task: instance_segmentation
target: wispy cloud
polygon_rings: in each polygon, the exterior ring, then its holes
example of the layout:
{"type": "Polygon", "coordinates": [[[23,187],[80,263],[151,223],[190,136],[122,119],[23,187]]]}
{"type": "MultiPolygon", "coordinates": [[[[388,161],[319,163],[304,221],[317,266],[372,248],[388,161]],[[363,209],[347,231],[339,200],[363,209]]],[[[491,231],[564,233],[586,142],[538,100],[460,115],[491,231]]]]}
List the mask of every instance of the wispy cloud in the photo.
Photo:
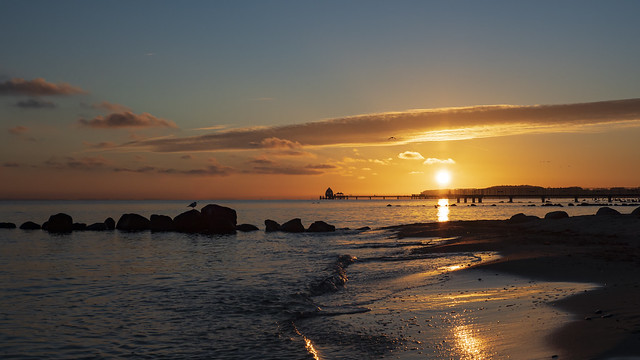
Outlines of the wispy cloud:
{"type": "Polygon", "coordinates": [[[32,98],[28,98],[30,99],[22,100],[16,102],[15,106],[20,108],[27,109],[40,109],[55,108],[56,104],[50,101],[43,100],[32,98]]]}
{"type": "Polygon", "coordinates": [[[426,165],[441,164],[455,164],[455,162],[454,160],[450,158],[446,159],[430,158],[428,158],[422,163],[426,165]]]}
{"type": "Polygon", "coordinates": [[[133,111],[129,107],[119,104],[112,103],[105,101],[103,101],[99,103],[95,103],[91,105],[91,108],[109,112],[129,112],[133,111]]]}
{"type": "Polygon", "coordinates": [[[89,157],[77,158],[68,156],[61,159],[53,157],[44,162],[45,166],[51,167],[62,170],[62,169],[85,170],[106,169],[110,162],[102,157],[89,157]]]}
{"type": "Polygon", "coordinates": [[[27,127],[23,126],[17,126],[7,130],[10,134],[15,135],[23,135],[29,130],[27,127]]]}
{"type": "Polygon", "coordinates": [[[177,128],[176,124],[170,121],[156,117],[148,113],[136,114],[129,111],[118,113],[112,113],[105,116],[98,116],[91,120],[81,119],[79,121],[80,125],[95,128],[138,128],[161,127],[177,128]]]}
{"type": "Polygon", "coordinates": [[[112,142],[105,142],[95,143],[83,142],[83,145],[88,148],[93,149],[100,149],[98,150],[106,149],[110,149],[114,148],[118,146],[116,143],[112,142]]]}
{"type": "Polygon", "coordinates": [[[399,154],[398,153],[398,158],[402,159],[415,160],[421,160],[425,158],[418,152],[406,151],[399,154]]]}
{"type": "Polygon", "coordinates": [[[297,143],[304,147],[367,145],[396,145],[404,143],[468,139],[482,137],[490,137],[539,132],[584,131],[585,127],[596,124],[610,124],[615,127],[631,120],[633,126],[640,126],[640,99],[621,100],[571,104],[523,106],[500,105],[421,110],[363,115],[301,124],[247,129],[238,129],[198,136],[136,141],[126,144],[127,146],[144,147],[158,152],[247,150],[254,149],[269,138],[284,139],[292,143],[297,143]]]}
{"type": "Polygon", "coordinates": [[[19,95],[36,96],[59,95],[63,95],[84,94],[86,91],[78,87],[65,83],[56,84],[48,82],[42,78],[38,78],[31,80],[27,80],[19,78],[14,78],[0,83],[0,95],[19,95]]]}

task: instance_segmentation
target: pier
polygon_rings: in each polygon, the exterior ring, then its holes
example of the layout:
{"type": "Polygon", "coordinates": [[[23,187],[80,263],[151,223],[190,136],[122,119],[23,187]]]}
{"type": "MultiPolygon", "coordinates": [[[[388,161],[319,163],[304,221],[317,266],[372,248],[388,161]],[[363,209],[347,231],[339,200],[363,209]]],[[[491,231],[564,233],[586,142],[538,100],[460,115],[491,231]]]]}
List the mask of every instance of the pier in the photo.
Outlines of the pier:
{"type": "Polygon", "coordinates": [[[370,200],[377,199],[409,199],[413,200],[428,199],[443,199],[456,200],[457,203],[463,202],[482,203],[484,199],[503,199],[510,203],[517,199],[540,199],[543,203],[552,199],[572,199],[577,203],[584,199],[606,199],[610,202],[616,199],[634,199],[640,202],[640,188],[624,188],[620,187],[608,188],[586,189],[578,187],[558,188],[546,188],[535,186],[496,186],[482,189],[455,189],[427,190],[418,194],[402,195],[392,194],[386,195],[346,194],[339,192],[334,194],[331,188],[327,189],[324,196],[320,196],[320,200],[333,200],[366,199],[370,200]]]}

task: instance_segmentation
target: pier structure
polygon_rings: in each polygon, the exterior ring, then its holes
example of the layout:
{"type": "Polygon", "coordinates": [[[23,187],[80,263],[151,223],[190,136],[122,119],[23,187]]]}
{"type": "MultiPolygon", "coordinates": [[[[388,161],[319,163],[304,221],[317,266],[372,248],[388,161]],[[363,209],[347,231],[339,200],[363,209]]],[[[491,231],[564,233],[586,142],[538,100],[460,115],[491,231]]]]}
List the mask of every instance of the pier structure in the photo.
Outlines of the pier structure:
{"type": "Polygon", "coordinates": [[[555,188],[546,188],[528,185],[523,186],[497,186],[479,189],[472,188],[466,189],[451,189],[429,190],[424,191],[419,194],[404,195],[390,194],[386,195],[346,194],[339,192],[334,194],[327,192],[324,196],[320,196],[320,200],[379,199],[439,199],[446,198],[458,202],[482,203],[483,199],[504,199],[511,203],[516,199],[539,199],[544,203],[551,199],[568,198],[572,199],[577,203],[584,199],[607,199],[610,203],[615,199],[640,199],[640,188],[624,188],[620,187],[608,188],[586,189],[579,187],[555,188]]]}

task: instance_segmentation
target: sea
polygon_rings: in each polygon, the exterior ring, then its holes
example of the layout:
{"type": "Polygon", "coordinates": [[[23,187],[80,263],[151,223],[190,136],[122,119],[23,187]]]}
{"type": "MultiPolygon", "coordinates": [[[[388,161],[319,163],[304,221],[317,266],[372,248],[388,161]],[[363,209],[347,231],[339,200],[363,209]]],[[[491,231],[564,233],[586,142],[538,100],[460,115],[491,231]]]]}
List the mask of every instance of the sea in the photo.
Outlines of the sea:
{"type": "MultiPolygon", "coordinates": [[[[445,200],[286,200],[198,201],[197,209],[212,203],[236,209],[238,222],[258,225],[258,231],[225,235],[108,231],[78,231],[68,234],[50,234],[41,230],[0,229],[0,358],[7,359],[183,359],[355,359],[400,358],[407,349],[406,340],[365,325],[346,328],[334,319],[355,313],[365,318],[376,304],[414,288],[436,284],[446,287],[447,273],[461,263],[472,264],[497,254],[412,255],[411,249],[437,242],[442,239],[400,239],[388,226],[453,220],[506,219],[517,213],[542,216],[549,211],[564,210],[571,215],[594,214],[598,207],[568,205],[570,199],[553,201],[564,204],[563,208],[545,207],[534,201],[513,202],[450,203],[445,200]],[[338,230],[330,233],[289,233],[264,231],[264,219],[271,219],[282,223],[299,217],[305,226],[319,220],[335,225],[338,230]]],[[[144,215],[161,214],[173,217],[188,210],[190,201],[0,201],[0,222],[22,223],[31,220],[41,225],[50,215],[62,212],[71,215],[74,221],[89,224],[131,213],[144,215]]],[[[618,202],[611,205],[623,213],[631,212],[635,207],[618,202]]]]}

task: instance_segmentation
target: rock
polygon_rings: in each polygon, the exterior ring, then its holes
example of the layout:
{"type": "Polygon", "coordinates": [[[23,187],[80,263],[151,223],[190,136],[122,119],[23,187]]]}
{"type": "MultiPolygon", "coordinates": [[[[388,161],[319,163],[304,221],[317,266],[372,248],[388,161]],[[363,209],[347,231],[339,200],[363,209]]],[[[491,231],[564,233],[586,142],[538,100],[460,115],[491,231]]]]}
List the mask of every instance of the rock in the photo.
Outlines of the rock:
{"type": "Polygon", "coordinates": [[[640,207],[639,207],[635,209],[631,212],[631,215],[636,216],[640,216],[640,207]]]}
{"type": "Polygon", "coordinates": [[[73,223],[72,226],[72,230],[75,231],[82,231],[86,230],[87,226],[85,223],[73,223]]]}
{"type": "Polygon", "coordinates": [[[236,211],[230,208],[214,204],[210,204],[202,208],[201,212],[208,232],[216,234],[231,234],[236,232],[237,218],[236,211]]]}
{"type": "Polygon", "coordinates": [[[188,233],[196,233],[205,231],[206,227],[202,214],[197,210],[193,209],[178,215],[173,219],[174,226],[176,231],[188,233]]]}
{"type": "Polygon", "coordinates": [[[45,230],[46,231],[48,227],[48,221],[45,221],[42,225],[42,230],[45,230]]]}
{"type": "Polygon", "coordinates": [[[368,226],[366,226],[356,229],[358,231],[367,231],[372,229],[368,226]]]}
{"type": "Polygon", "coordinates": [[[602,207],[597,210],[596,215],[601,216],[605,216],[620,215],[620,212],[614,209],[607,207],[602,207]]]}
{"type": "Polygon", "coordinates": [[[0,228],[9,229],[14,229],[16,228],[16,224],[15,223],[5,222],[1,222],[0,224],[0,228]]]}
{"type": "Polygon", "coordinates": [[[18,227],[23,230],[37,230],[41,229],[41,226],[31,221],[28,221],[24,223],[18,227]]]}
{"type": "Polygon", "coordinates": [[[281,229],[281,225],[276,222],[272,220],[268,219],[264,221],[265,225],[265,231],[268,232],[280,231],[281,229]]]}
{"type": "Polygon", "coordinates": [[[95,224],[88,225],[85,230],[90,231],[104,231],[108,229],[106,224],[104,223],[93,223],[95,224]]]}
{"type": "Polygon", "coordinates": [[[305,229],[301,222],[301,219],[297,218],[295,218],[288,221],[281,225],[280,230],[286,232],[297,233],[306,231],[305,230],[305,229]]]}
{"type": "Polygon", "coordinates": [[[58,233],[65,233],[72,232],[73,228],[73,222],[72,217],[66,214],[62,213],[58,213],[50,216],[47,222],[46,230],[49,232],[58,233]]]}
{"type": "Polygon", "coordinates": [[[510,223],[522,223],[530,221],[539,219],[539,217],[531,215],[526,215],[522,213],[519,213],[514,215],[507,221],[510,223]]]}
{"type": "Polygon", "coordinates": [[[552,211],[554,212],[550,212],[545,215],[544,219],[560,219],[567,218],[569,217],[567,213],[564,211],[552,211]]]}
{"type": "Polygon", "coordinates": [[[104,225],[105,224],[107,230],[114,230],[116,226],[115,220],[113,218],[109,217],[104,221],[104,225]]]}
{"type": "Polygon", "coordinates": [[[160,215],[152,214],[150,218],[150,230],[153,232],[159,232],[174,231],[175,229],[174,222],[172,218],[168,216],[164,215],[160,215]]]}
{"type": "Polygon", "coordinates": [[[260,229],[256,226],[251,224],[239,224],[241,225],[237,225],[236,228],[238,231],[247,232],[259,230],[260,229]]]}
{"type": "MultiPolygon", "coordinates": [[[[148,219],[141,215],[133,213],[128,213],[121,216],[116,225],[116,229],[123,231],[142,231],[150,229],[150,222],[148,219]]],[[[106,223],[104,224],[108,227],[106,223]]]]}
{"type": "Polygon", "coordinates": [[[335,226],[327,223],[323,221],[315,221],[315,222],[311,224],[307,230],[309,232],[334,232],[335,230],[335,226]]]}

